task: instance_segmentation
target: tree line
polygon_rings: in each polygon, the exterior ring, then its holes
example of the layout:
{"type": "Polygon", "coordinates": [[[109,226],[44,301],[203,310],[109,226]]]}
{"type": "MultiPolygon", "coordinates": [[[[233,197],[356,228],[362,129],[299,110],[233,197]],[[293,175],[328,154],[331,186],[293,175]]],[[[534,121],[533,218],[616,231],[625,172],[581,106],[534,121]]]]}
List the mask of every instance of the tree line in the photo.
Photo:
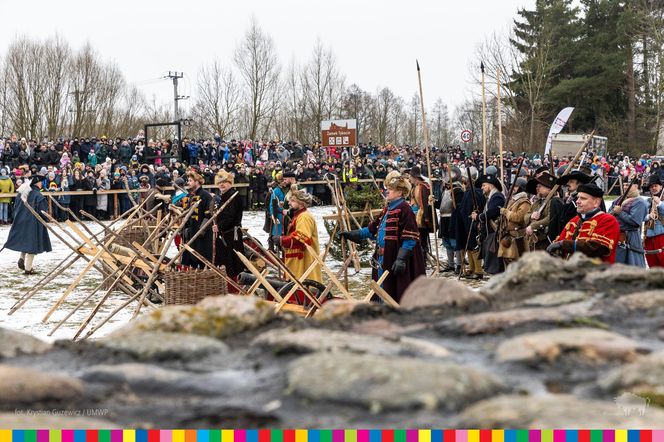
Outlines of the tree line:
{"type": "Polygon", "coordinates": [[[475,95],[458,109],[458,114],[467,126],[481,127],[480,60],[486,65],[486,86],[488,99],[489,145],[497,145],[495,103],[497,92],[496,72],[500,70],[502,78],[501,89],[504,113],[502,117],[505,144],[518,151],[542,151],[551,123],[561,109],[568,106],[576,107],[567,126],[571,133],[588,132],[593,129],[608,137],[611,152],[622,151],[637,155],[646,152],[664,154],[664,0],[537,0],[533,9],[520,8],[509,32],[487,36],[478,47],[469,72],[476,84],[475,95]]]}
{"type": "MultiPolygon", "coordinates": [[[[319,141],[321,119],[357,119],[360,142],[382,144],[417,144],[422,138],[418,94],[408,102],[386,87],[371,93],[347,82],[337,63],[334,53],[319,40],[315,42],[309,59],[302,63],[293,60],[287,65],[282,64],[273,40],[253,19],[235,50],[232,60],[213,60],[199,67],[195,73],[195,88],[189,108],[180,110],[180,115],[192,122],[183,127],[184,136],[202,138],[217,134],[224,139],[295,140],[305,144],[319,141]]],[[[69,136],[133,136],[147,123],[173,121],[173,111],[171,102],[158,102],[142,93],[139,85],[128,83],[117,63],[103,60],[89,43],[75,51],[59,35],[43,40],[20,37],[11,42],[5,54],[0,54],[0,135],[15,134],[29,138],[69,136]]],[[[428,115],[430,138],[434,144],[445,145],[453,142],[452,125],[445,102],[438,98],[428,115]]],[[[155,131],[155,136],[170,135],[164,131],[155,131]]]]}
{"type": "MultiPolygon", "coordinates": [[[[549,127],[560,109],[569,106],[576,107],[566,129],[575,134],[593,130],[609,138],[609,149],[634,154],[664,152],[664,0],[537,0],[533,9],[519,9],[508,32],[489,35],[478,45],[469,68],[473,85],[471,98],[456,108],[452,117],[443,99],[427,100],[427,124],[431,143],[441,146],[459,143],[458,136],[462,128],[473,131],[473,141],[465,146],[474,149],[482,147],[482,111],[480,61],[486,66],[486,141],[490,150],[498,150],[497,72],[501,71],[503,146],[514,151],[542,152],[549,127]]],[[[195,86],[189,108],[180,113],[193,122],[183,130],[186,136],[201,138],[216,133],[225,139],[290,140],[313,144],[319,139],[320,120],[342,118],[356,119],[361,143],[421,144],[422,124],[417,89],[409,99],[396,95],[388,86],[369,92],[348,81],[339,68],[334,52],[318,39],[307,60],[282,63],[272,37],[253,18],[229,60],[213,60],[195,68],[195,86]]],[[[128,83],[116,63],[103,60],[89,44],[75,51],[59,35],[43,41],[22,37],[15,39],[0,57],[0,134],[14,133],[33,138],[48,136],[128,135],[137,133],[146,122],[172,121],[172,104],[145,97],[138,85],[128,83]]]]}

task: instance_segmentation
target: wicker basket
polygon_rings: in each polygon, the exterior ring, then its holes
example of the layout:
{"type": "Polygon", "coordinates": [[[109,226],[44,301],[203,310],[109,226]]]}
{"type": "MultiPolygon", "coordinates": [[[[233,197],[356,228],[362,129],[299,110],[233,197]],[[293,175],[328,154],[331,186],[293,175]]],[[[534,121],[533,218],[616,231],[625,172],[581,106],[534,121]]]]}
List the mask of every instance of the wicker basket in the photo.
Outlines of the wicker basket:
{"type": "MultiPolygon", "coordinates": [[[[212,270],[208,269],[203,270],[175,271],[168,271],[164,273],[165,288],[164,299],[164,305],[183,304],[195,304],[204,298],[209,296],[228,295],[228,288],[226,280],[212,270]]],[[[225,275],[225,268],[222,266],[219,270],[225,275]]]]}
{"type": "Polygon", "coordinates": [[[127,247],[135,242],[142,244],[146,241],[149,235],[150,229],[142,226],[132,226],[132,227],[124,229],[118,233],[116,240],[118,244],[127,247]]]}

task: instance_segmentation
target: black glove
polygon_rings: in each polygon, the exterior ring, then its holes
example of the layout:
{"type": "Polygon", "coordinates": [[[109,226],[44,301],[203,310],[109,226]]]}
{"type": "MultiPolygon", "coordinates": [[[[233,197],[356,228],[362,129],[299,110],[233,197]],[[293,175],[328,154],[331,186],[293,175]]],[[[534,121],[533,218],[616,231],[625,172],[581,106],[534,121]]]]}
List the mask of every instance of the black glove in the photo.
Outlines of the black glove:
{"type": "Polygon", "coordinates": [[[398,275],[403,274],[406,270],[407,261],[412,255],[412,251],[402,248],[400,248],[396,259],[392,266],[391,271],[393,274],[398,275]]]}
{"type": "Polygon", "coordinates": [[[281,236],[277,235],[274,235],[270,238],[272,239],[272,243],[277,247],[281,247],[281,236]]]}
{"type": "Polygon", "coordinates": [[[189,228],[183,228],[181,232],[182,239],[183,239],[185,243],[189,242],[189,241],[191,237],[191,229],[189,228]]]}
{"type": "Polygon", "coordinates": [[[340,236],[345,239],[351,241],[355,243],[359,243],[362,241],[361,232],[360,230],[353,230],[351,231],[345,231],[340,233],[340,236]]]}
{"type": "Polygon", "coordinates": [[[554,241],[546,248],[546,252],[552,255],[556,254],[556,253],[562,249],[562,242],[560,241],[554,241]]]}

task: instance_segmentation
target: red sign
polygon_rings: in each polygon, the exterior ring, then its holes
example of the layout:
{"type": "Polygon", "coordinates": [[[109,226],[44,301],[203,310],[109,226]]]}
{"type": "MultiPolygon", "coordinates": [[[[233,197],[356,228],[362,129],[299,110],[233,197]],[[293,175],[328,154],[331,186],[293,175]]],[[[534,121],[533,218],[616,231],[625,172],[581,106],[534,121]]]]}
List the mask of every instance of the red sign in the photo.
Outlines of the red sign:
{"type": "Polygon", "coordinates": [[[469,130],[463,130],[461,133],[461,140],[465,143],[470,142],[472,139],[472,132],[469,130]]]}
{"type": "Polygon", "coordinates": [[[357,145],[356,120],[327,120],[321,122],[321,137],[322,145],[326,147],[336,146],[343,147],[351,147],[357,145]]]}

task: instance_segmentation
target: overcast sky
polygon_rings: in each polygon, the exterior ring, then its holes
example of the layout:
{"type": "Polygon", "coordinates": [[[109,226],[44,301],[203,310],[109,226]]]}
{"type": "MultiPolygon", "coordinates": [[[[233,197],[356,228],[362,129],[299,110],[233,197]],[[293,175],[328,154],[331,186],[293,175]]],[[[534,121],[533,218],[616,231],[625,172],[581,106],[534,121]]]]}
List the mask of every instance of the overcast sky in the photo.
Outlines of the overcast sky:
{"type": "Polygon", "coordinates": [[[15,36],[23,34],[41,39],[59,32],[75,49],[89,40],[102,58],[115,60],[128,80],[138,85],[150,98],[154,93],[159,101],[172,102],[173,84],[166,80],[149,82],[174,69],[186,73],[180,94],[193,96],[197,71],[200,65],[216,58],[230,65],[234,49],[254,15],[260,26],[272,36],[283,63],[287,64],[293,59],[300,63],[308,59],[317,37],[334,51],[348,84],[355,83],[365,90],[373,92],[386,86],[408,101],[417,90],[415,59],[419,59],[422,70],[425,103],[428,107],[440,96],[452,109],[470,95],[471,84],[468,78],[468,68],[477,45],[488,34],[507,31],[519,7],[533,8],[534,0],[389,0],[370,2],[343,0],[320,2],[309,0],[242,0],[229,2],[207,0],[161,1],[125,0],[104,1],[84,0],[35,1],[31,0],[0,0],[3,19],[0,28],[0,54],[4,54],[9,43],[15,36]]]}

